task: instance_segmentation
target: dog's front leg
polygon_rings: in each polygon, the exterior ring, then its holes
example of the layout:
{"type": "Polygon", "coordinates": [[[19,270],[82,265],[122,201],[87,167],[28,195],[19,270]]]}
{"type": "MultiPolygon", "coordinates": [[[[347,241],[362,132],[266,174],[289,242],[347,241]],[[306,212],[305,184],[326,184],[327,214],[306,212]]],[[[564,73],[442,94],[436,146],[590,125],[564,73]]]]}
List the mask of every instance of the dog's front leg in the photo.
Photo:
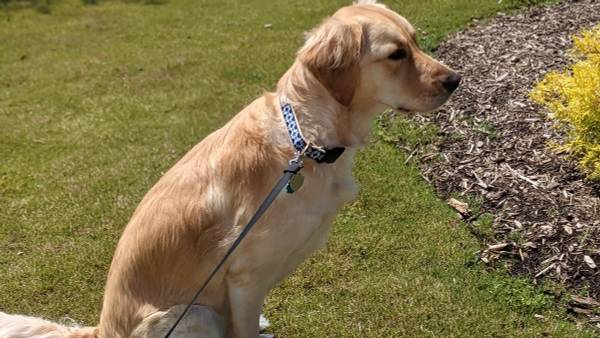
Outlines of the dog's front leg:
{"type": "Polygon", "coordinates": [[[257,338],[259,335],[259,320],[264,300],[268,292],[268,288],[257,285],[261,280],[255,280],[251,284],[252,278],[238,278],[227,278],[228,297],[231,315],[229,319],[228,328],[228,337],[233,338],[257,338]]]}

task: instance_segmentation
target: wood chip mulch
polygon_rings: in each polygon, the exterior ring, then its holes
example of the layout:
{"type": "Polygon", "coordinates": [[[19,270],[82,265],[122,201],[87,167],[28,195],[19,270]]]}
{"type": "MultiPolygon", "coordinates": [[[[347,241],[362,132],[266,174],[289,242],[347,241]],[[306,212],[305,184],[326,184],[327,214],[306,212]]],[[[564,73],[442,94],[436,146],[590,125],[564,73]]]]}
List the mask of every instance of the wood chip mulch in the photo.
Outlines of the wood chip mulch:
{"type": "MultiPolygon", "coordinates": [[[[433,183],[439,193],[470,222],[476,221],[483,212],[493,214],[493,237],[482,238],[484,245],[480,257],[484,262],[503,261],[516,273],[528,274],[537,282],[543,279],[557,280],[576,290],[589,291],[589,297],[574,297],[572,311],[589,315],[592,320],[600,320],[594,313],[600,299],[600,186],[585,180],[573,160],[549,147],[550,142],[563,140],[561,131],[554,128],[545,110],[528,99],[529,91],[549,70],[563,70],[570,61],[568,54],[573,35],[600,22],[600,2],[589,0],[565,1],[557,5],[534,8],[512,15],[501,14],[485,24],[475,21],[469,28],[452,36],[437,48],[437,56],[463,75],[463,83],[451,101],[435,115],[415,118],[420,122],[434,123],[441,128],[442,138],[438,143],[418,156],[424,177],[433,183]],[[483,204],[475,215],[465,203],[473,200],[473,196],[483,204]]],[[[476,227],[470,226],[477,236],[476,227]]]]}

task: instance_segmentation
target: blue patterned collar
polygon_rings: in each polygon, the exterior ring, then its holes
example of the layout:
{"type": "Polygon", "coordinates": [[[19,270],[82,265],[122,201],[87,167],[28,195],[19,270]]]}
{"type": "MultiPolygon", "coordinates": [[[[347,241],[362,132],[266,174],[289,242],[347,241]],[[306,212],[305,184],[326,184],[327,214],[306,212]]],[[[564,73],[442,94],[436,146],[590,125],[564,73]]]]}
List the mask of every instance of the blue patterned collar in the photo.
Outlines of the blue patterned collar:
{"type": "Polygon", "coordinates": [[[301,132],[299,124],[296,115],[292,106],[285,97],[280,96],[279,99],[284,121],[286,125],[290,139],[294,147],[299,154],[303,153],[306,157],[310,158],[318,163],[333,163],[340,157],[345,150],[345,147],[337,147],[329,149],[324,147],[320,147],[316,146],[311,143],[306,141],[301,132]]]}

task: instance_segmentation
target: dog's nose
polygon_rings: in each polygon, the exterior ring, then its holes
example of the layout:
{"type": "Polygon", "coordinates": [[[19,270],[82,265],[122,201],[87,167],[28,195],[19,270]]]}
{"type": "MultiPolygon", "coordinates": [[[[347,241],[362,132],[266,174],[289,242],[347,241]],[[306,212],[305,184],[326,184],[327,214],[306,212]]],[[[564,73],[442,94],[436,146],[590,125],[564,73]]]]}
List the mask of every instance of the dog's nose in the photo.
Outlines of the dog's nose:
{"type": "Polygon", "coordinates": [[[456,89],[459,85],[461,80],[461,76],[458,74],[453,72],[447,77],[442,82],[443,87],[448,91],[451,92],[455,91],[456,89]]]}

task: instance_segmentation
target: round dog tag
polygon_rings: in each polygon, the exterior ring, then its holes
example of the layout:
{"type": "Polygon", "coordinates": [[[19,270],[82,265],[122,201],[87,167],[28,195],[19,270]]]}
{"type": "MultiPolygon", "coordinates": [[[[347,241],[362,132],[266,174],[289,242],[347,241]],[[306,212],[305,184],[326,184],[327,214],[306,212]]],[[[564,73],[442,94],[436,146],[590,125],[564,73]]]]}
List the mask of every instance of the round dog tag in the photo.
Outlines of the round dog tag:
{"type": "Polygon", "coordinates": [[[292,176],[286,187],[287,192],[291,194],[299,190],[302,186],[304,181],[304,177],[300,174],[294,174],[296,175],[292,176]]]}

